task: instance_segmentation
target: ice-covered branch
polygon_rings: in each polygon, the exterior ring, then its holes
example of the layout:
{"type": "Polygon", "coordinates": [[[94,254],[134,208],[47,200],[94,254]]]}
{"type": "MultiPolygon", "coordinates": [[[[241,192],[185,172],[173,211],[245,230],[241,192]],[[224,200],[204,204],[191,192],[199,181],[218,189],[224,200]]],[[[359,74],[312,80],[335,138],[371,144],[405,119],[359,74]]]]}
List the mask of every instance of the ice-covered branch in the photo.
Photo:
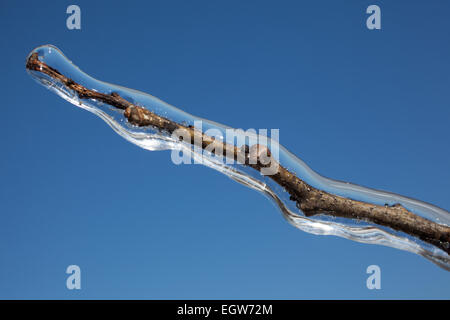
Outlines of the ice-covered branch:
{"type": "Polygon", "coordinates": [[[271,154],[270,148],[259,144],[236,146],[206,134],[193,126],[170,118],[157,113],[114,91],[109,92],[86,87],[58,70],[56,66],[52,66],[40,60],[38,52],[34,51],[29,56],[25,65],[28,70],[46,75],[49,81],[61,85],[63,90],[73,93],[77,100],[90,100],[105,104],[117,109],[128,123],[137,127],[150,127],[170,135],[176,132],[183,132],[179,136],[184,137],[183,142],[193,145],[200,141],[199,148],[213,150],[221,150],[223,156],[234,159],[241,159],[241,164],[264,174],[263,168],[276,164],[277,169],[276,173],[266,176],[286,191],[299,209],[308,217],[320,215],[360,220],[389,228],[409,235],[432,245],[450,255],[450,226],[430,220],[409,210],[399,203],[388,204],[384,205],[357,200],[330,192],[311,185],[279,162],[271,154]],[[261,161],[264,156],[266,161],[261,161]]]}

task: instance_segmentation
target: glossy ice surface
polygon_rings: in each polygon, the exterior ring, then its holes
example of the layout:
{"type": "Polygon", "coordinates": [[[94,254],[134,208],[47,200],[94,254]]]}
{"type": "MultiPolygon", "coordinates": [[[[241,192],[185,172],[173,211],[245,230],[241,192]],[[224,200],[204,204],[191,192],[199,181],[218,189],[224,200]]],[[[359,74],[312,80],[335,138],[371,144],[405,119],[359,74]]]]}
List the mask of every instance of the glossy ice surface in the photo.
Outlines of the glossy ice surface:
{"type": "MultiPolygon", "coordinates": [[[[263,193],[279,207],[284,217],[294,226],[304,231],[319,235],[334,235],[365,243],[385,245],[419,254],[450,271],[450,258],[445,252],[408,235],[369,223],[321,215],[317,215],[310,218],[305,217],[285,191],[271,180],[252,169],[238,164],[229,164],[177,140],[168,135],[149,127],[138,127],[130,125],[124,117],[122,111],[100,102],[92,100],[79,99],[76,93],[41,72],[29,71],[30,75],[40,83],[74,105],[91,112],[103,119],[113,130],[127,140],[147,150],[182,150],[205,165],[223,173],[234,180],[263,193]]],[[[388,192],[371,189],[357,185],[326,178],[316,173],[301,160],[281,146],[274,140],[270,140],[271,146],[279,146],[279,163],[313,187],[338,195],[356,200],[381,205],[393,205],[398,203],[416,214],[441,224],[450,225],[450,213],[434,205],[388,192]]],[[[202,121],[203,130],[216,129],[225,136],[226,126],[190,115],[148,94],[96,80],[80,70],[54,46],[46,45],[37,48],[30,53],[37,52],[40,60],[76,82],[89,89],[108,94],[116,92],[122,97],[136,105],[142,106],[159,115],[181,124],[192,125],[197,121],[202,121]]]]}

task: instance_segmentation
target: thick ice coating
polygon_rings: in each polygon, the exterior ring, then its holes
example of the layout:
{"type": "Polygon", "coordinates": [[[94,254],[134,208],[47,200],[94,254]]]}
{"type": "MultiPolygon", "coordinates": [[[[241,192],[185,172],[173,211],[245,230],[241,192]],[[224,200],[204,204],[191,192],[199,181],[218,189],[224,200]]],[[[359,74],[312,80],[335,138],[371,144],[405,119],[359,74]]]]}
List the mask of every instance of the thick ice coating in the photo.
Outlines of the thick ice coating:
{"type": "Polygon", "coordinates": [[[354,201],[379,207],[384,206],[405,215],[410,213],[414,219],[431,222],[428,230],[439,233],[441,229],[446,230],[450,224],[450,212],[424,202],[387,192],[367,188],[357,185],[325,178],[312,170],[301,160],[282,147],[274,137],[268,138],[264,134],[248,131],[236,131],[217,123],[190,115],[148,94],[97,80],[84,73],[62,54],[55,46],[48,45],[39,47],[32,51],[26,61],[33,57],[49,66],[50,71],[46,73],[38,67],[30,68],[27,64],[27,70],[34,79],[72,104],[95,114],[105,121],[114,131],[129,141],[147,150],[174,150],[188,155],[192,159],[221,172],[239,182],[263,193],[276,203],[283,215],[292,225],[306,232],[321,235],[335,235],[360,242],[385,245],[419,254],[450,271],[449,242],[436,236],[438,244],[428,241],[418,233],[401,232],[402,228],[390,228],[383,221],[383,212],[375,219],[360,217],[328,214],[317,212],[300,203],[289,189],[286,178],[277,180],[268,172],[263,172],[276,162],[287,177],[291,175],[306,186],[318,190],[318,194],[335,196],[342,200],[354,201]],[[179,129],[186,129],[188,138],[181,139],[173,134],[179,129]],[[198,136],[209,140],[198,145],[189,142],[198,136]],[[220,154],[230,151],[230,156],[220,157],[215,153],[221,146],[225,148],[220,154]],[[228,137],[231,130],[234,135],[232,149],[228,137]],[[267,165],[262,162],[264,154],[269,160],[267,165]],[[239,159],[239,155],[243,156],[243,161],[228,161],[239,159]]]}

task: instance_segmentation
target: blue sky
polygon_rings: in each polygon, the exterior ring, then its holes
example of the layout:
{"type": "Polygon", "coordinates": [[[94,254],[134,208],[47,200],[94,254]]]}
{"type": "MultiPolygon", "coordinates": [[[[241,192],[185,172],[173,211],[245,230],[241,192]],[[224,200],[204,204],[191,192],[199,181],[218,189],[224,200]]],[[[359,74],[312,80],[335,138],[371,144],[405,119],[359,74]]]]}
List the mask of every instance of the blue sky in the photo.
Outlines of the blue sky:
{"type": "Polygon", "coordinates": [[[340,238],[316,236],[299,231],[288,224],[274,206],[261,195],[203,166],[175,166],[170,160],[170,152],[146,152],[120,138],[98,118],[67,103],[35,83],[25,72],[25,57],[36,46],[49,43],[57,46],[80,68],[96,78],[147,92],[192,114],[239,128],[280,128],[280,142],[323,175],[420,199],[450,209],[449,137],[450,133],[450,36],[449,3],[445,1],[352,1],[76,1],[2,1],[0,8],[2,114],[0,172],[0,298],[284,298],[449,298],[450,274],[417,255],[385,247],[361,244],[340,238]],[[72,264],[81,266],[82,290],[67,290],[65,269],[72,264]],[[366,289],[366,266],[379,264],[382,274],[382,290],[366,289]],[[366,8],[373,3],[381,6],[382,30],[368,31],[366,8]],[[66,29],[66,7],[77,3],[81,9],[81,30],[66,29]]]}

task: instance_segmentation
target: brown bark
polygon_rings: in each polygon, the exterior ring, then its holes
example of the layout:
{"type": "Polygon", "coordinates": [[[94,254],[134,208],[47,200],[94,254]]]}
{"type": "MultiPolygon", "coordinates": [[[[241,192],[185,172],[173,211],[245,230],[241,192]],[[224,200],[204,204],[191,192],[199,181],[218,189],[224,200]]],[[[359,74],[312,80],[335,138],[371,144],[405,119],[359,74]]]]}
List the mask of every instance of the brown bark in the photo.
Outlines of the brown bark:
{"type": "MultiPolygon", "coordinates": [[[[450,226],[439,224],[415,214],[409,211],[399,204],[392,206],[382,206],[354,200],[336,195],[314,188],[279,164],[277,173],[268,177],[281,186],[290,194],[291,200],[295,201],[299,209],[307,216],[322,214],[345,218],[361,220],[391,228],[418,238],[437,247],[450,254],[450,226]]],[[[202,142],[201,148],[217,146],[216,151],[219,147],[225,156],[244,159],[243,164],[259,171],[266,166],[259,161],[255,163],[248,160],[252,157],[258,158],[260,146],[245,146],[241,149],[210,137],[190,126],[186,126],[160,116],[140,106],[135,105],[124,99],[117,93],[107,94],[100,93],[86,88],[63,75],[57,70],[40,61],[36,52],[29,57],[26,65],[28,69],[41,72],[57,80],[77,93],[80,99],[94,99],[108,104],[124,111],[124,115],[131,124],[142,127],[150,126],[170,134],[177,130],[184,130],[186,136],[190,136],[190,143],[194,145],[195,137],[202,142]]]]}

